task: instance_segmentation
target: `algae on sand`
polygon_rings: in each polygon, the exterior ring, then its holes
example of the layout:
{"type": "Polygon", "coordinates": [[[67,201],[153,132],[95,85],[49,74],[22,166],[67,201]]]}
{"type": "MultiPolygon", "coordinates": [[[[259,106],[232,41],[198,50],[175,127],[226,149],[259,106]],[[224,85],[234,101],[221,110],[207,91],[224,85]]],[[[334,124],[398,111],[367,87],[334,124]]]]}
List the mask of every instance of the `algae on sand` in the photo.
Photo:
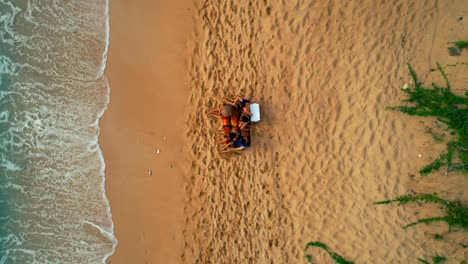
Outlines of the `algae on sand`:
{"type": "MultiPolygon", "coordinates": [[[[346,259],[340,255],[336,253],[331,251],[326,245],[320,242],[316,241],[317,242],[310,242],[306,244],[305,250],[306,250],[310,247],[315,247],[320,248],[326,251],[333,260],[338,264],[353,264],[355,263],[346,259]]],[[[306,255],[306,259],[307,259],[309,263],[314,263],[313,260],[312,255],[308,255],[310,254],[306,255]]]]}
{"type": "Polygon", "coordinates": [[[402,90],[408,94],[409,98],[403,101],[411,104],[394,107],[389,107],[388,109],[396,110],[411,115],[432,117],[436,117],[439,121],[445,123],[453,132],[457,136],[455,140],[452,140],[447,143],[447,153],[442,153],[439,159],[421,169],[420,174],[426,175],[439,168],[447,164],[447,171],[459,170],[464,173],[468,173],[468,99],[466,95],[462,96],[455,95],[451,90],[451,86],[446,74],[440,64],[436,64],[446,83],[446,88],[433,83],[431,88],[423,87],[418,78],[416,73],[408,62],[409,70],[414,82],[414,87],[402,90]],[[455,156],[458,156],[458,163],[453,162],[455,156]]]}
{"type": "Polygon", "coordinates": [[[394,202],[398,202],[398,205],[406,204],[411,202],[428,203],[436,203],[440,204],[445,212],[445,216],[439,217],[435,217],[420,219],[403,227],[403,229],[422,223],[445,222],[449,225],[450,228],[461,228],[465,231],[468,230],[468,206],[460,201],[451,201],[445,200],[439,197],[435,194],[420,194],[416,195],[405,195],[397,197],[395,199],[378,202],[373,203],[376,204],[389,204],[394,202]]]}
{"type": "MultiPolygon", "coordinates": [[[[447,259],[446,257],[437,255],[433,257],[432,256],[432,260],[433,264],[440,264],[444,263],[447,259]]],[[[431,263],[423,259],[419,258],[418,257],[419,262],[425,264],[431,264],[431,263]]]]}

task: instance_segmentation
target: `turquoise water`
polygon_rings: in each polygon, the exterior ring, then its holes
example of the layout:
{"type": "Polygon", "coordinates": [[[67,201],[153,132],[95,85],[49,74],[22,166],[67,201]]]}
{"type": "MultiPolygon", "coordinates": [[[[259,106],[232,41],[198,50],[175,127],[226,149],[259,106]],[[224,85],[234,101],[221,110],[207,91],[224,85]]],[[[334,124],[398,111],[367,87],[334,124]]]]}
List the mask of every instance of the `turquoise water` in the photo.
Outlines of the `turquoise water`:
{"type": "Polygon", "coordinates": [[[107,106],[109,98],[109,87],[104,75],[108,44],[108,0],[71,1],[49,0],[0,0],[0,263],[102,263],[113,252],[117,242],[113,234],[113,225],[108,201],[105,195],[104,182],[105,165],[98,143],[99,128],[98,122],[107,106]]]}

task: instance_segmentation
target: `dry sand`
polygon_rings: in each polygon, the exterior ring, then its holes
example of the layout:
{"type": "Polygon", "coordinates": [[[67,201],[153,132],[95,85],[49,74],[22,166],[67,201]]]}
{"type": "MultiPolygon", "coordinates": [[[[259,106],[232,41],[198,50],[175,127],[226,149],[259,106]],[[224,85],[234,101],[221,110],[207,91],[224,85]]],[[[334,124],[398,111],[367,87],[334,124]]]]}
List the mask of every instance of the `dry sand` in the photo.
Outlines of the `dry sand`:
{"type": "MultiPolygon", "coordinates": [[[[448,57],[447,42],[463,39],[468,35],[468,7],[463,0],[437,1],[238,1],[197,1],[185,14],[178,4],[163,12],[150,0],[134,2],[111,1],[111,45],[108,75],[112,90],[111,104],[102,121],[103,133],[101,139],[107,166],[107,185],[119,243],[111,263],[305,263],[304,247],[308,241],[322,241],[334,251],[358,263],[418,263],[417,258],[429,259],[436,254],[445,255],[455,264],[468,257],[461,244],[468,242],[462,232],[452,233],[442,240],[434,240],[432,236],[447,229],[443,224],[402,229],[404,225],[421,217],[441,213],[438,208],[429,206],[374,206],[373,202],[412,192],[439,192],[447,198],[468,198],[466,177],[453,173],[445,177],[443,170],[425,178],[416,173],[425,165],[433,161],[445,147],[424,131],[434,126],[433,119],[417,118],[385,110],[385,106],[399,105],[405,94],[399,89],[411,80],[406,65],[409,60],[425,83],[442,80],[429,70],[438,62],[445,65],[468,61],[468,51],[457,57],[448,57]],[[207,117],[207,111],[220,103],[220,98],[237,95],[259,99],[263,120],[253,127],[253,146],[239,155],[221,155],[217,150],[215,131],[220,126],[218,121],[207,117]],[[185,41],[183,32],[193,32],[185,41]],[[160,157],[154,153],[157,147],[161,148],[160,157]],[[151,167],[154,174],[150,177],[147,172],[151,167]],[[187,26],[193,18],[193,27],[187,26]]],[[[446,68],[456,92],[463,94],[467,89],[467,65],[446,68]]],[[[311,250],[319,263],[333,263],[320,250],[311,250]]]]}
{"type": "MultiPolygon", "coordinates": [[[[199,3],[199,12],[190,67],[192,90],[188,137],[190,149],[191,168],[186,184],[185,220],[183,262],[188,263],[304,263],[304,247],[308,241],[321,241],[337,252],[358,263],[417,263],[417,257],[428,259],[437,253],[461,260],[465,251],[459,243],[467,237],[454,236],[446,241],[436,241],[431,238],[431,227],[421,226],[402,231],[401,226],[417,219],[417,207],[373,206],[373,202],[408,193],[414,184],[410,175],[416,174],[414,181],[421,181],[416,171],[437,157],[438,153],[429,153],[433,144],[416,118],[385,110],[385,106],[397,105],[406,95],[399,89],[411,80],[405,63],[410,61],[419,73],[427,73],[437,61],[444,65],[467,60],[467,52],[461,57],[448,57],[447,43],[467,36],[468,7],[464,1],[366,1],[208,1],[199,3]],[[217,105],[220,97],[238,95],[259,99],[264,119],[253,128],[253,148],[239,155],[223,156],[216,151],[214,130],[219,127],[218,121],[206,118],[206,109],[217,105]]],[[[460,196],[467,196],[466,179],[461,176],[450,175],[456,179],[442,185],[460,196]]],[[[424,191],[433,192],[448,177],[432,177],[432,187],[424,191]]],[[[466,65],[462,65],[459,85],[466,90],[466,65]]],[[[327,257],[317,263],[330,263],[327,257]]]]}

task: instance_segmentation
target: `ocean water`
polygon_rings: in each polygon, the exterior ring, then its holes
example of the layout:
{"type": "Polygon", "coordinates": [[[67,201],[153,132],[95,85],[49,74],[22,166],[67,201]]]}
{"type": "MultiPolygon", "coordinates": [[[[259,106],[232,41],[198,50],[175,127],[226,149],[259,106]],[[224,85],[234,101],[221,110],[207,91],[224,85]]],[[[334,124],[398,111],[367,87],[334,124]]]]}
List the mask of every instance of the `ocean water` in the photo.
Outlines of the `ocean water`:
{"type": "Polygon", "coordinates": [[[0,263],[103,263],[113,252],[117,243],[113,233],[113,224],[109,204],[104,190],[105,165],[98,143],[99,129],[98,122],[109,102],[109,86],[104,75],[109,41],[109,31],[108,0],[0,0],[0,263]]]}

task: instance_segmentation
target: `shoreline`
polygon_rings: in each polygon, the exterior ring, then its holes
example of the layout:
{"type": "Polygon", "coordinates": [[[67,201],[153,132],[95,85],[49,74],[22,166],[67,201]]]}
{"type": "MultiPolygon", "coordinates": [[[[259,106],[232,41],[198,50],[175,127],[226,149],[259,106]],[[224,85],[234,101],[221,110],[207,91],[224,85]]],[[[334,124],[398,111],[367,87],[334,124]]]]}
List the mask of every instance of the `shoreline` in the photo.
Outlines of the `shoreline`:
{"type": "Polygon", "coordinates": [[[188,37],[192,31],[191,22],[191,3],[187,1],[170,2],[141,0],[137,2],[113,1],[109,5],[110,19],[110,35],[108,59],[105,72],[110,88],[110,101],[108,107],[100,121],[101,132],[99,140],[106,167],[105,191],[110,204],[114,227],[114,234],[118,241],[114,254],[107,259],[106,263],[145,263],[149,261],[165,261],[165,263],[178,263],[182,246],[183,184],[185,165],[183,157],[184,128],[187,100],[189,91],[185,85],[188,37]]]}
{"type": "MultiPolygon", "coordinates": [[[[374,202],[420,190],[435,190],[443,184],[446,192],[468,195],[453,179],[450,183],[440,176],[423,178],[416,172],[440,153],[441,146],[426,133],[432,122],[386,110],[385,105],[399,105],[405,96],[401,88],[412,79],[406,67],[408,61],[430,80],[434,77],[428,73],[435,61],[448,66],[466,57],[451,57],[447,55],[446,41],[457,38],[467,25],[454,19],[467,13],[460,0],[442,4],[406,3],[376,3],[324,2],[304,3],[226,2],[222,4],[198,3],[198,12],[181,1],[164,10],[164,1],[127,3],[120,0],[111,4],[111,36],[109,62],[106,72],[111,86],[111,101],[102,121],[103,136],[100,140],[106,164],[106,187],[119,244],[107,263],[206,263],[211,261],[230,263],[298,263],[304,260],[303,248],[309,241],[320,241],[355,262],[396,262],[417,257],[430,258],[430,253],[442,250],[459,258],[464,253],[451,242],[463,239],[452,235],[448,240],[434,240],[426,234],[433,232],[429,225],[404,230],[400,227],[420,217],[439,212],[432,207],[426,208],[418,216],[416,207],[396,208],[370,205],[374,202]],[[253,146],[239,155],[220,155],[217,150],[215,131],[220,123],[205,116],[207,108],[217,106],[219,98],[236,95],[257,98],[262,108],[262,121],[252,127],[253,146]],[[197,42],[187,42],[187,35],[197,42]]],[[[460,90],[465,86],[462,77],[452,81],[460,90]]],[[[444,232],[444,226],[436,226],[435,232],[444,232]]],[[[320,256],[318,262],[325,262],[328,256],[320,256]]],[[[453,73],[463,71],[454,67],[453,73]]]]}

